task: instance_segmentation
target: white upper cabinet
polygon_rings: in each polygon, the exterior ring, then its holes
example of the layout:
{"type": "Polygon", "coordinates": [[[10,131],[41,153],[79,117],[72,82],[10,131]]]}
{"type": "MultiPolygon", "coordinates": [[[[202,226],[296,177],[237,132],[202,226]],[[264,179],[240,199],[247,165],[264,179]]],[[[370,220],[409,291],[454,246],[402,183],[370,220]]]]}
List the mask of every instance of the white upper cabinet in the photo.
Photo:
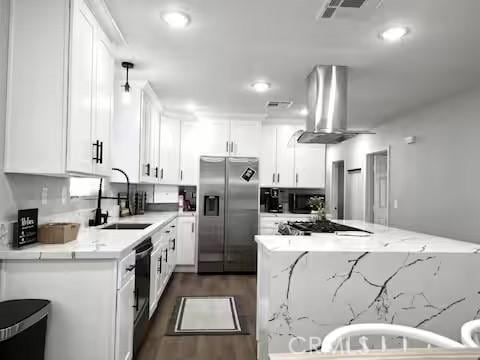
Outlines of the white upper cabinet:
{"type": "Polygon", "coordinates": [[[159,183],[164,184],[178,184],[180,171],[180,148],[181,120],[165,115],[161,118],[160,133],[160,172],[159,183]]]}
{"type": "Polygon", "coordinates": [[[195,185],[198,183],[199,169],[199,146],[198,142],[202,140],[199,136],[199,125],[197,120],[181,120],[181,139],[180,162],[180,184],[185,185],[195,185]]]}
{"type": "MultiPolygon", "coordinates": [[[[132,183],[157,183],[160,179],[160,170],[161,152],[159,153],[159,144],[161,132],[160,117],[160,107],[157,97],[147,82],[131,82],[130,95],[127,102],[122,94],[123,90],[119,82],[116,87],[115,106],[112,144],[112,163],[114,167],[124,170],[132,183]]],[[[125,182],[125,177],[115,172],[112,177],[112,182],[125,182]]]]}
{"type": "Polygon", "coordinates": [[[92,158],[96,162],[100,157],[100,142],[93,144],[91,140],[92,134],[92,126],[94,111],[94,96],[93,91],[95,55],[95,20],[92,13],[83,2],[75,1],[74,3],[72,21],[72,40],[71,51],[69,113],[67,144],[67,171],[75,172],[90,173],[93,167],[92,158]]]}
{"type": "Polygon", "coordinates": [[[294,156],[295,140],[293,136],[298,129],[303,127],[299,124],[277,124],[273,123],[264,123],[262,126],[262,146],[260,160],[260,172],[261,186],[270,187],[295,187],[294,162],[294,156]]]}
{"type": "Polygon", "coordinates": [[[326,145],[320,144],[297,144],[295,146],[295,186],[301,188],[325,188],[325,163],[326,145]]]}
{"type": "Polygon", "coordinates": [[[285,122],[277,123],[269,121],[262,124],[261,135],[260,178],[261,186],[265,187],[312,188],[325,188],[325,158],[326,146],[318,144],[298,144],[296,135],[298,130],[304,129],[304,122],[285,122]]]}
{"type": "Polygon", "coordinates": [[[160,113],[157,108],[153,108],[151,114],[151,122],[150,126],[151,130],[150,139],[150,150],[151,172],[151,177],[155,182],[159,182],[160,176],[160,131],[161,123],[160,113]]]}
{"type": "Polygon", "coordinates": [[[109,148],[111,112],[111,96],[113,89],[113,70],[114,62],[109,50],[110,44],[91,11],[82,0],[51,0],[46,7],[43,1],[32,0],[11,1],[11,14],[9,51],[5,161],[5,172],[14,172],[49,175],[82,174],[109,175],[109,148]]]}
{"type": "Polygon", "coordinates": [[[104,34],[100,32],[96,46],[96,72],[94,118],[92,132],[92,138],[95,144],[98,141],[100,145],[99,154],[101,156],[99,160],[94,162],[94,173],[105,176],[111,175],[111,139],[113,112],[114,94],[114,59],[111,54],[108,41],[104,34]]]}
{"type": "Polygon", "coordinates": [[[260,137],[261,123],[256,120],[230,120],[230,155],[233,156],[254,157],[258,157],[260,152],[260,137]]]}
{"type": "Polygon", "coordinates": [[[258,157],[260,152],[260,138],[261,124],[259,120],[246,120],[206,119],[201,119],[200,124],[201,130],[200,155],[221,156],[254,157],[258,157]]]}
{"type": "Polygon", "coordinates": [[[230,145],[229,132],[230,134],[230,127],[229,122],[222,119],[200,119],[200,130],[199,135],[200,139],[199,144],[200,155],[215,156],[228,156],[230,145]]]}
{"type": "Polygon", "coordinates": [[[276,178],[277,174],[276,167],[277,158],[276,151],[276,146],[277,126],[270,124],[263,124],[261,130],[261,141],[260,162],[259,166],[260,174],[260,180],[261,186],[268,187],[275,187],[276,178]]]}
{"type": "Polygon", "coordinates": [[[282,187],[294,187],[294,149],[296,140],[293,137],[294,133],[298,130],[298,127],[294,125],[279,125],[277,128],[276,153],[277,153],[277,170],[275,186],[282,187]]]}

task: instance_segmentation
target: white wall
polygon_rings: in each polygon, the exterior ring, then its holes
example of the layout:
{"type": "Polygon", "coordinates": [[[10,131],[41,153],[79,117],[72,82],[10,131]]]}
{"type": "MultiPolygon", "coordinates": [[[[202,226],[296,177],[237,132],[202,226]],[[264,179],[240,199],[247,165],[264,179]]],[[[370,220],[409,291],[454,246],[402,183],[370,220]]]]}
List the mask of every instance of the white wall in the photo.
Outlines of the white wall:
{"type": "MultiPolygon", "coordinates": [[[[327,152],[327,201],[330,196],[332,161],[345,160],[345,170],[362,167],[362,176],[365,172],[365,158],[368,153],[390,148],[391,159],[390,164],[390,225],[427,233],[480,243],[480,165],[480,89],[462,94],[398,118],[379,127],[376,131],[376,135],[363,135],[341,144],[329,146],[327,152]],[[417,143],[408,145],[403,141],[405,136],[417,136],[417,143]],[[398,209],[393,208],[393,200],[398,200],[398,209]]],[[[364,192],[353,195],[357,206],[364,208],[364,192]]]]}

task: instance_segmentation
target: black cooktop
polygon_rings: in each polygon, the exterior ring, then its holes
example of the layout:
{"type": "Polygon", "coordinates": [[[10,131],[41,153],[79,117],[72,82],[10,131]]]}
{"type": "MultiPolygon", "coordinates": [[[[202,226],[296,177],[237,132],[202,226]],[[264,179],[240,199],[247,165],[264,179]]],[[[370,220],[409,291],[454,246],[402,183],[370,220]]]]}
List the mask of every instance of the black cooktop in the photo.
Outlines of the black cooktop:
{"type": "Polygon", "coordinates": [[[332,222],[328,220],[321,220],[323,221],[311,222],[288,222],[288,225],[295,229],[305,232],[316,233],[332,233],[346,231],[361,231],[365,232],[370,233],[370,232],[360,229],[332,222]]]}

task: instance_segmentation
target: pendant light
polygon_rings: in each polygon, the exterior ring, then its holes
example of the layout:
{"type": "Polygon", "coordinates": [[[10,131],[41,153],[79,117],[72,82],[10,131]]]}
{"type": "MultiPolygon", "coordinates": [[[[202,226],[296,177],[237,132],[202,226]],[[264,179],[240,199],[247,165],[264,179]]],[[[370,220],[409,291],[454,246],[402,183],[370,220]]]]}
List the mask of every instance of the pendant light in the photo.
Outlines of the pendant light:
{"type": "Polygon", "coordinates": [[[125,89],[124,90],[122,94],[122,102],[125,104],[129,104],[131,100],[131,96],[130,91],[131,88],[129,82],[129,69],[133,69],[134,68],[134,64],[130,62],[122,62],[121,65],[125,70],[126,68],[126,81],[124,85],[121,86],[125,89]]]}

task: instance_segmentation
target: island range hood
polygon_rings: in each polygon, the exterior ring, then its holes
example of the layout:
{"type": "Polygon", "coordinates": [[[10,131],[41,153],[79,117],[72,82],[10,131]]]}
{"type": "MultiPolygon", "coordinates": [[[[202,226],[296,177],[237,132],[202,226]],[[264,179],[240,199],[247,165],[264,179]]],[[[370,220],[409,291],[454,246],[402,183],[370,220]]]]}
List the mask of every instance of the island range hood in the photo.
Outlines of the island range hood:
{"type": "Polygon", "coordinates": [[[301,143],[330,144],[334,144],[342,142],[360,134],[374,134],[372,131],[352,130],[347,129],[348,67],[344,66],[330,65],[317,65],[310,74],[307,79],[307,103],[308,109],[307,126],[306,130],[299,137],[297,141],[301,143]]]}

